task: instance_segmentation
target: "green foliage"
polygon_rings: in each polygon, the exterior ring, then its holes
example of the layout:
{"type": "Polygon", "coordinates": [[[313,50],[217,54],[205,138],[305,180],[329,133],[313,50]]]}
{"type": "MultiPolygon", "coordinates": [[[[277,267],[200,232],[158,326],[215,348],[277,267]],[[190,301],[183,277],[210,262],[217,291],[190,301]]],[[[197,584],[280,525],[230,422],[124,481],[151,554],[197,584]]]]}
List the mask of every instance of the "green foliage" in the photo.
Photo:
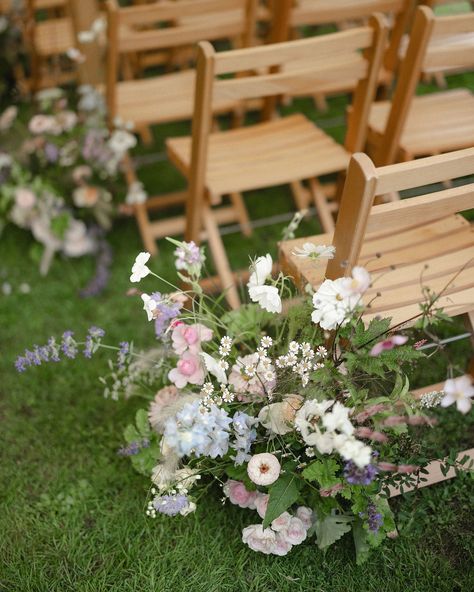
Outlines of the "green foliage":
{"type": "Polygon", "coordinates": [[[356,324],[354,333],[351,337],[351,343],[354,348],[371,347],[378,341],[383,340],[389,330],[391,322],[391,318],[385,318],[381,319],[373,318],[366,329],[363,321],[360,321],[356,324]]]}
{"type": "Polygon", "coordinates": [[[322,489],[324,489],[332,487],[340,482],[340,478],[336,477],[336,473],[340,468],[339,464],[334,459],[324,458],[322,461],[318,460],[311,463],[302,473],[303,477],[309,481],[316,481],[322,489]]]}
{"type": "Polygon", "coordinates": [[[224,314],[221,319],[222,321],[228,329],[228,334],[234,338],[238,339],[241,335],[255,334],[255,327],[262,327],[269,323],[273,317],[272,313],[267,312],[263,310],[256,304],[246,304],[238,309],[230,311],[224,314]]]}
{"type": "Polygon", "coordinates": [[[335,513],[327,516],[321,519],[317,518],[315,524],[316,543],[321,550],[325,549],[337,541],[345,534],[351,530],[352,524],[354,517],[335,513]]]}
{"type": "Polygon", "coordinates": [[[265,528],[270,525],[273,520],[277,518],[294,503],[295,503],[299,496],[298,481],[296,476],[291,473],[287,472],[282,474],[276,482],[269,487],[269,500],[263,524],[264,529],[265,528]]]}

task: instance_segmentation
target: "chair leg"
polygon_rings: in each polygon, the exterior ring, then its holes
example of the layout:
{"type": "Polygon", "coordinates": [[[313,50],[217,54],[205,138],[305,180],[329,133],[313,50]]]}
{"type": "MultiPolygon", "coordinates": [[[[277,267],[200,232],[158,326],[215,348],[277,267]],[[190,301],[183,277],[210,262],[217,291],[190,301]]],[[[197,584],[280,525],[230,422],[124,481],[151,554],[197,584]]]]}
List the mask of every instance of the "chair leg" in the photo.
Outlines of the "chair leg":
{"type": "Polygon", "coordinates": [[[249,217],[248,213],[242,194],[237,192],[236,192],[230,194],[230,198],[233,206],[236,212],[236,215],[241,228],[241,231],[245,236],[250,237],[252,234],[252,228],[249,217]]]}
{"type": "Polygon", "coordinates": [[[145,126],[140,126],[137,130],[143,143],[146,145],[151,145],[153,142],[153,136],[151,130],[149,126],[143,125],[145,126]]]}
{"type": "Polygon", "coordinates": [[[152,232],[146,204],[142,203],[143,204],[135,204],[135,216],[140,233],[145,249],[153,256],[158,255],[158,249],[152,232]]]}
{"type": "Polygon", "coordinates": [[[210,250],[222,285],[225,292],[225,296],[228,303],[232,309],[238,309],[241,303],[227,256],[218,228],[213,212],[209,206],[204,206],[202,213],[202,220],[204,228],[206,232],[210,250]]]}
{"type": "Polygon", "coordinates": [[[308,208],[310,204],[311,200],[311,192],[306,189],[303,185],[301,181],[291,181],[290,186],[294,200],[299,211],[300,210],[304,210],[308,208]]]}
{"type": "Polygon", "coordinates": [[[320,93],[316,93],[313,97],[314,102],[316,107],[319,111],[324,113],[328,111],[328,106],[327,101],[325,95],[320,93]]]}
{"type": "Polygon", "coordinates": [[[328,200],[319,182],[314,178],[310,178],[309,183],[312,195],[324,232],[334,232],[335,228],[334,219],[328,205],[328,200]]]}

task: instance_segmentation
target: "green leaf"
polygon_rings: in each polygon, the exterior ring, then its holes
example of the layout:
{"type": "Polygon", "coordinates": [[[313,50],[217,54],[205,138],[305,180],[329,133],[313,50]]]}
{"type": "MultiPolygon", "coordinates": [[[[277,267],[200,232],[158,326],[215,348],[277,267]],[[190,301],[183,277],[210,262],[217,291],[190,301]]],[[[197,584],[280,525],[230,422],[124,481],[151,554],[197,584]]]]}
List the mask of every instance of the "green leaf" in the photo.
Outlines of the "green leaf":
{"type": "Polygon", "coordinates": [[[130,457],[132,465],[136,471],[144,475],[149,477],[153,469],[156,465],[160,454],[159,447],[156,443],[155,445],[150,445],[149,447],[140,449],[139,453],[130,457]]]}
{"type": "Polygon", "coordinates": [[[363,522],[358,518],[356,518],[353,525],[353,535],[356,553],[356,562],[359,566],[366,561],[369,555],[370,551],[370,546],[367,540],[367,532],[363,526],[363,522]]]}
{"type": "Polygon", "coordinates": [[[151,430],[148,418],[148,412],[144,409],[139,409],[136,414],[135,420],[138,431],[143,437],[147,437],[151,434],[151,430]]]}
{"type": "Polygon", "coordinates": [[[341,538],[343,535],[351,530],[351,524],[354,517],[340,514],[333,514],[328,516],[327,516],[321,520],[316,520],[315,532],[316,534],[316,541],[319,548],[324,549],[328,547],[341,538]]]}
{"type": "Polygon", "coordinates": [[[374,318],[369,324],[366,329],[362,320],[357,324],[355,333],[351,340],[353,347],[358,348],[364,346],[368,346],[372,347],[376,341],[383,339],[390,327],[391,318],[378,319],[374,318]]]}
{"type": "Polygon", "coordinates": [[[335,476],[340,467],[336,461],[332,459],[325,459],[312,462],[303,472],[302,474],[305,479],[309,481],[316,481],[319,483],[320,487],[324,489],[332,487],[340,482],[340,479],[335,476]]]}
{"type": "Polygon", "coordinates": [[[273,520],[277,518],[294,503],[295,503],[298,498],[299,494],[296,477],[290,473],[284,473],[269,489],[269,500],[263,524],[263,529],[269,526],[273,520]]]}
{"type": "Polygon", "coordinates": [[[123,433],[124,435],[125,441],[129,444],[133,442],[139,441],[141,438],[139,433],[134,425],[130,424],[125,429],[123,433]]]}

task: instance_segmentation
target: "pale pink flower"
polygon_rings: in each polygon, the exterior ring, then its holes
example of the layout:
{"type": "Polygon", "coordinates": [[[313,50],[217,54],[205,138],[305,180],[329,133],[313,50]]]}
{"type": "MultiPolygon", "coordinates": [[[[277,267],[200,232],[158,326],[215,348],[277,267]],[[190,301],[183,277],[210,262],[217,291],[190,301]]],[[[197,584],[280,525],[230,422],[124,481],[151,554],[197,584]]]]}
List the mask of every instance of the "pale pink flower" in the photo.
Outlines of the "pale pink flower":
{"type": "Polygon", "coordinates": [[[279,462],[275,455],[268,453],[261,453],[259,454],[253,455],[248,464],[247,468],[247,472],[251,481],[258,485],[266,486],[270,485],[276,481],[280,475],[281,467],[279,462]]]}
{"type": "Polygon", "coordinates": [[[252,550],[261,552],[265,554],[272,554],[276,545],[276,533],[270,528],[263,529],[263,527],[260,523],[259,525],[251,525],[243,529],[242,534],[242,541],[249,546],[252,550]]]}
{"type": "Polygon", "coordinates": [[[55,128],[56,124],[54,117],[47,115],[38,114],[32,117],[28,125],[29,131],[34,134],[39,134],[51,132],[51,130],[55,128]]]}
{"type": "Polygon", "coordinates": [[[81,165],[74,168],[72,172],[72,178],[76,184],[80,184],[92,176],[92,169],[87,165],[81,165]]]}
{"type": "Polygon", "coordinates": [[[289,513],[285,511],[271,523],[271,528],[276,532],[284,531],[289,528],[292,517],[289,513]]]}
{"type": "Polygon", "coordinates": [[[176,401],[179,396],[179,391],[174,385],[170,385],[161,389],[157,392],[153,401],[151,402],[148,414],[149,421],[153,428],[156,429],[162,424],[162,413],[164,408],[176,401]]]}
{"type": "Polygon", "coordinates": [[[23,209],[30,209],[35,205],[36,201],[36,197],[34,193],[30,190],[26,188],[19,188],[15,190],[15,202],[17,206],[23,209]]]}
{"type": "Polygon", "coordinates": [[[408,337],[400,335],[394,335],[385,340],[379,342],[373,346],[370,352],[370,356],[378,356],[384,351],[392,350],[394,347],[405,344],[408,340],[408,337]]]}
{"type": "Polygon", "coordinates": [[[441,402],[441,407],[447,407],[455,402],[458,410],[459,411],[464,414],[468,413],[472,405],[472,398],[474,395],[474,387],[471,382],[471,378],[467,376],[463,376],[453,379],[448,379],[445,384],[443,390],[445,394],[441,402]]]}
{"type": "Polygon", "coordinates": [[[344,278],[344,287],[348,294],[362,294],[366,292],[370,285],[371,281],[371,277],[369,273],[364,267],[358,266],[352,267],[352,277],[344,278]]]}
{"type": "Polygon", "coordinates": [[[273,549],[272,554],[280,556],[284,556],[288,554],[289,551],[291,551],[293,545],[286,539],[283,532],[277,532],[276,538],[275,545],[273,549]]]}
{"type": "Polygon", "coordinates": [[[211,340],[213,335],[213,331],[200,323],[190,325],[182,324],[174,328],[172,334],[172,346],[176,353],[181,354],[188,350],[192,353],[197,354],[201,351],[201,342],[205,342],[211,340]]]}
{"type": "Polygon", "coordinates": [[[229,499],[231,503],[240,507],[243,508],[255,509],[255,501],[259,493],[255,491],[248,491],[242,482],[230,479],[225,484],[223,490],[225,494],[229,499]]]}
{"type": "Polygon", "coordinates": [[[171,370],[168,375],[169,380],[173,382],[177,388],[183,388],[188,384],[200,385],[203,384],[205,375],[201,360],[199,356],[190,352],[185,352],[177,363],[177,367],[171,370]]]}
{"type": "Polygon", "coordinates": [[[233,366],[228,379],[230,384],[233,386],[239,401],[247,401],[253,398],[246,395],[253,395],[256,397],[264,397],[272,392],[276,385],[275,369],[273,365],[264,363],[257,353],[253,353],[239,358],[233,366]],[[246,368],[253,368],[254,372],[250,375],[246,373],[246,368]]]}
{"type": "Polygon", "coordinates": [[[297,508],[296,513],[296,517],[300,519],[306,529],[308,529],[312,526],[313,518],[313,512],[310,508],[303,506],[301,506],[297,508]]]}
{"type": "Polygon", "coordinates": [[[283,538],[288,542],[293,545],[297,545],[302,543],[306,539],[307,535],[307,530],[303,523],[300,519],[296,517],[292,517],[289,524],[288,528],[280,533],[283,538]]]}
{"type": "Polygon", "coordinates": [[[79,187],[75,188],[72,195],[74,204],[78,207],[92,207],[96,205],[99,199],[99,195],[100,195],[98,187],[86,185],[79,187]]]}
{"type": "Polygon", "coordinates": [[[256,496],[255,502],[255,506],[258,513],[261,518],[264,519],[268,505],[269,499],[269,495],[267,494],[261,494],[256,496]]]}

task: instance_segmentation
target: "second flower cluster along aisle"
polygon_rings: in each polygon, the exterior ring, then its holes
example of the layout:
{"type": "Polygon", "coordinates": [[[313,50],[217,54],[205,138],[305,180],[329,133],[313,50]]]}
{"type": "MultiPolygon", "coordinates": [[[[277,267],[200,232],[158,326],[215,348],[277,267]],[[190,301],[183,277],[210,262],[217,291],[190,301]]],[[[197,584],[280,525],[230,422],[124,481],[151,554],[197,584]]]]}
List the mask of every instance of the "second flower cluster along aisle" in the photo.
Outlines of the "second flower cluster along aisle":
{"type": "MultiPolygon", "coordinates": [[[[363,267],[353,267],[350,277],[327,281],[287,312],[282,312],[282,300],[291,293],[290,281],[282,275],[272,278],[272,256],[258,257],[251,265],[248,285],[249,303],[234,311],[225,309],[222,298],[209,298],[199,285],[205,262],[204,250],[194,244],[171,240],[176,246],[176,275],[191,288],[140,294],[145,314],[144,321],[153,323],[158,345],[150,351],[140,351],[125,340],[116,348],[110,374],[102,378],[105,396],[114,400],[139,394],[150,399],[124,432],[125,442],[118,454],[130,458],[133,467],[151,482],[145,511],[148,517],[190,515],[205,501],[213,481],[223,499],[249,512],[249,520],[242,532],[242,542],[256,552],[282,556],[308,539],[315,539],[318,549],[325,549],[352,531],[358,563],[364,561],[372,548],[398,533],[388,501],[389,487],[411,485],[424,481],[420,443],[423,429],[437,424],[431,409],[455,405],[462,414],[470,411],[474,388],[466,376],[455,377],[458,369],[452,368],[443,390],[417,398],[412,394],[408,376],[426,356],[419,348],[427,334],[431,335],[443,314],[422,305],[418,322],[400,335],[387,318],[376,318],[366,325],[363,321],[365,293],[375,280],[363,267]]],[[[92,328],[83,343],[69,333],[24,353],[16,362],[19,371],[60,359],[76,357],[81,350],[87,358],[105,346],[103,330],[92,328]]],[[[171,286],[149,268],[150,254],[140,252],[133,265],[130,281],[136,285],[154,275],[161,286],[171,286]]],[[[295,255],[308,258],[315,266],[334,256],[334,248],[307,244],[295,255]]]]}

